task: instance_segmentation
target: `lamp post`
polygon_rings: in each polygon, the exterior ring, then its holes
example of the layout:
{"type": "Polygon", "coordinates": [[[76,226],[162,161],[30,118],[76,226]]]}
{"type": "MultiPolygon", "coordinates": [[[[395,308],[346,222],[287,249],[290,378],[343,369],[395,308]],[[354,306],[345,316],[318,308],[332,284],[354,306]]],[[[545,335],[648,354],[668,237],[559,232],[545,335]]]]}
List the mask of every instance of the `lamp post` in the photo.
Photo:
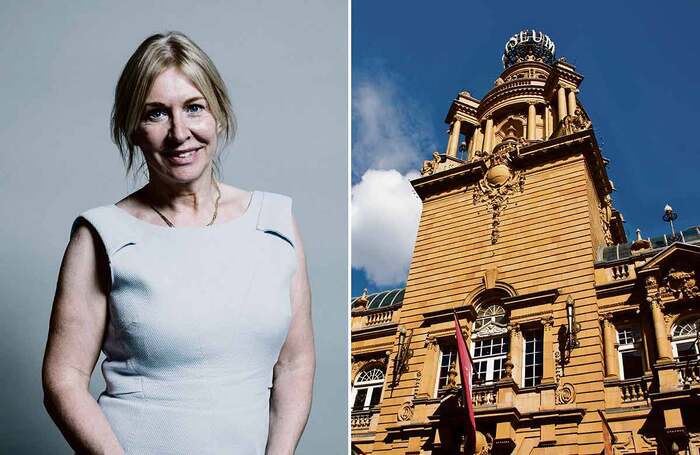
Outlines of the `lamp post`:
{"type": "Polygon", "coordinates": [[[672,207],[667,203],[664,208],[664,214],[662,218],[664,221],[669,223],[672,231],[672,240],[675,240],[676,238],[675,230],[673,222],[675,220],[678,218],[678,214],[673,211],[672,207]]]}
{"type": "Polygon", "coordinates": [[[410,347],[412,336],[412,331],[408,331],[404,326],[400,326],[398,337],[398,346],[397,353],[394,359],[394,372],[392,380],[392,387],[396,387],[402,373],[407,370],[408,361],[413,354],[413,350],[410,347]]]}
{"type": "Polygon", "coordinates": [[[567,333],[566,347],[565,351],[567,362],[570,357],[572,350],[580,345],[580,343],[577,338],[577,334],[581,329],[580,323],[576,322],[575,314],[574,299],[570,294],[566,301],[567,333]]]}

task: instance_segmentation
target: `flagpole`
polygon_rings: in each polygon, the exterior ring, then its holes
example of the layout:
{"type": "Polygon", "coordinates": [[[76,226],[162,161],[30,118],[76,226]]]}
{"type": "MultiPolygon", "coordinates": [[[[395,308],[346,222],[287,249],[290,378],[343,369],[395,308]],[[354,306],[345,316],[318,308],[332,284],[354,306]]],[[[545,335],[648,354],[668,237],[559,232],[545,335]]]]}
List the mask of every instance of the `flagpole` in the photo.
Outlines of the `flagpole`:
{"type": "Polygon", "coordinates": [[[465,453],[468,455],[473,455],[475,451],[476,433],[476,426],[472,398],[472,388],[471,379],[473,368],[473,364],[470,353],[463,335],[456,311],[453,306],[453,313],[455,324],[455,335],[457,342],[457,352],[460,365],[460,373],[464,400],[467,413],[465,439],[465,453]]]}

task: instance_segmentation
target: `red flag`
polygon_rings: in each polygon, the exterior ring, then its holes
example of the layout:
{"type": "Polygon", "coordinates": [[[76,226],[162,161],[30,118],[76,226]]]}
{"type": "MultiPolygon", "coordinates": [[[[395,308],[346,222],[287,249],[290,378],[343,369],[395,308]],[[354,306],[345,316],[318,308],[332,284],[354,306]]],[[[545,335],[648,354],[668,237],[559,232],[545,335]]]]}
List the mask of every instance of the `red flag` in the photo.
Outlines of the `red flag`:
{"type": "Polygon", "coordinates": [[[470,455],[475,453],[476,432],[476,428],[474,412],[472,400],[472,386],[471,382],[472,374],[472,362],[457,316],[456,312],[454,312],[455,325],[457,345],[457,350],[459,361],[462,388],[468,413],[467,418],[467,422],[465,438],[466,442],[466,453],[470,455]]]}

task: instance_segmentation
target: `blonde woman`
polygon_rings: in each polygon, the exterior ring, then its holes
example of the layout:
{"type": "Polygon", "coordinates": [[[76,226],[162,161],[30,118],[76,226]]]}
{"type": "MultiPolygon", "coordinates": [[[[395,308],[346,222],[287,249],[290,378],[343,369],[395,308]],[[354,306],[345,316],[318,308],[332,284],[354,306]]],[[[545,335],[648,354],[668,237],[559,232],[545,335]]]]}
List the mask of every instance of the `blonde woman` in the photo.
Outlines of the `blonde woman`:
{"type": "Polygon", "coordinates": [[[43,368],[45,406],[70,445],[79,453],[133,454],[292,454],[308,418],[315,362],[310,311],[310,295],[301,240],[291,213],[291,200],[285,196],[259,191],[250,192],[218,182],[216,170],[220,149],[234,135],[235,123],[225,85],[210,58],[182,33],[153,34],[143,42],[127,62],[117,86],[112,117],[113,136],[130,171],[141,159],[148,172],[148,184],[118,202],[88,210],[75,220],[59,275],[43,368]],[[107,387],[96,402],[90,394],[87,385],[101,349],[105,355],[102,370],[107,387]]]}

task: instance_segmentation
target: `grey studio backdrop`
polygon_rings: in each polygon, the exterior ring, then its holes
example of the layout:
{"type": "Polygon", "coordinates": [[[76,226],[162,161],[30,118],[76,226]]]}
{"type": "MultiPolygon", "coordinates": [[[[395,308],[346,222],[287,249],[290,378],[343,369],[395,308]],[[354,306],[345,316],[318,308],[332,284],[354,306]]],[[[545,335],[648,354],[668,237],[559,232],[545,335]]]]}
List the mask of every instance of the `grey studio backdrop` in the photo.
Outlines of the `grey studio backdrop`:
{"type": "MultiPolygon", "coordinates": [[[[238,135],[224,157],[223,181],[240,187],[284,193],[294,197],[294,211],[304,239],[312,288],[317,354],[317,371],[312,413],[297,454],[330,454],[345,453],[347,428],[347,161],[347,4],[343,1],[171,1],[163,2],[3,1],[0,7],[0,143],[2,147],[0,173],[1,208],[0,293],[0,453],[72,453],[43,408],[40,370],[57,273],[74,217],[88,208],[115,202],[138,187],[125,177],[117,150],[110,141],[108,124],[115,82],[129,55],[146,36],[158,31],[181,30],[193,38],[215,61],[229,88],[239,123],[238,135]]],[[[98,364],[90,386],[96,396],[103,386],[98,364]]]]}

